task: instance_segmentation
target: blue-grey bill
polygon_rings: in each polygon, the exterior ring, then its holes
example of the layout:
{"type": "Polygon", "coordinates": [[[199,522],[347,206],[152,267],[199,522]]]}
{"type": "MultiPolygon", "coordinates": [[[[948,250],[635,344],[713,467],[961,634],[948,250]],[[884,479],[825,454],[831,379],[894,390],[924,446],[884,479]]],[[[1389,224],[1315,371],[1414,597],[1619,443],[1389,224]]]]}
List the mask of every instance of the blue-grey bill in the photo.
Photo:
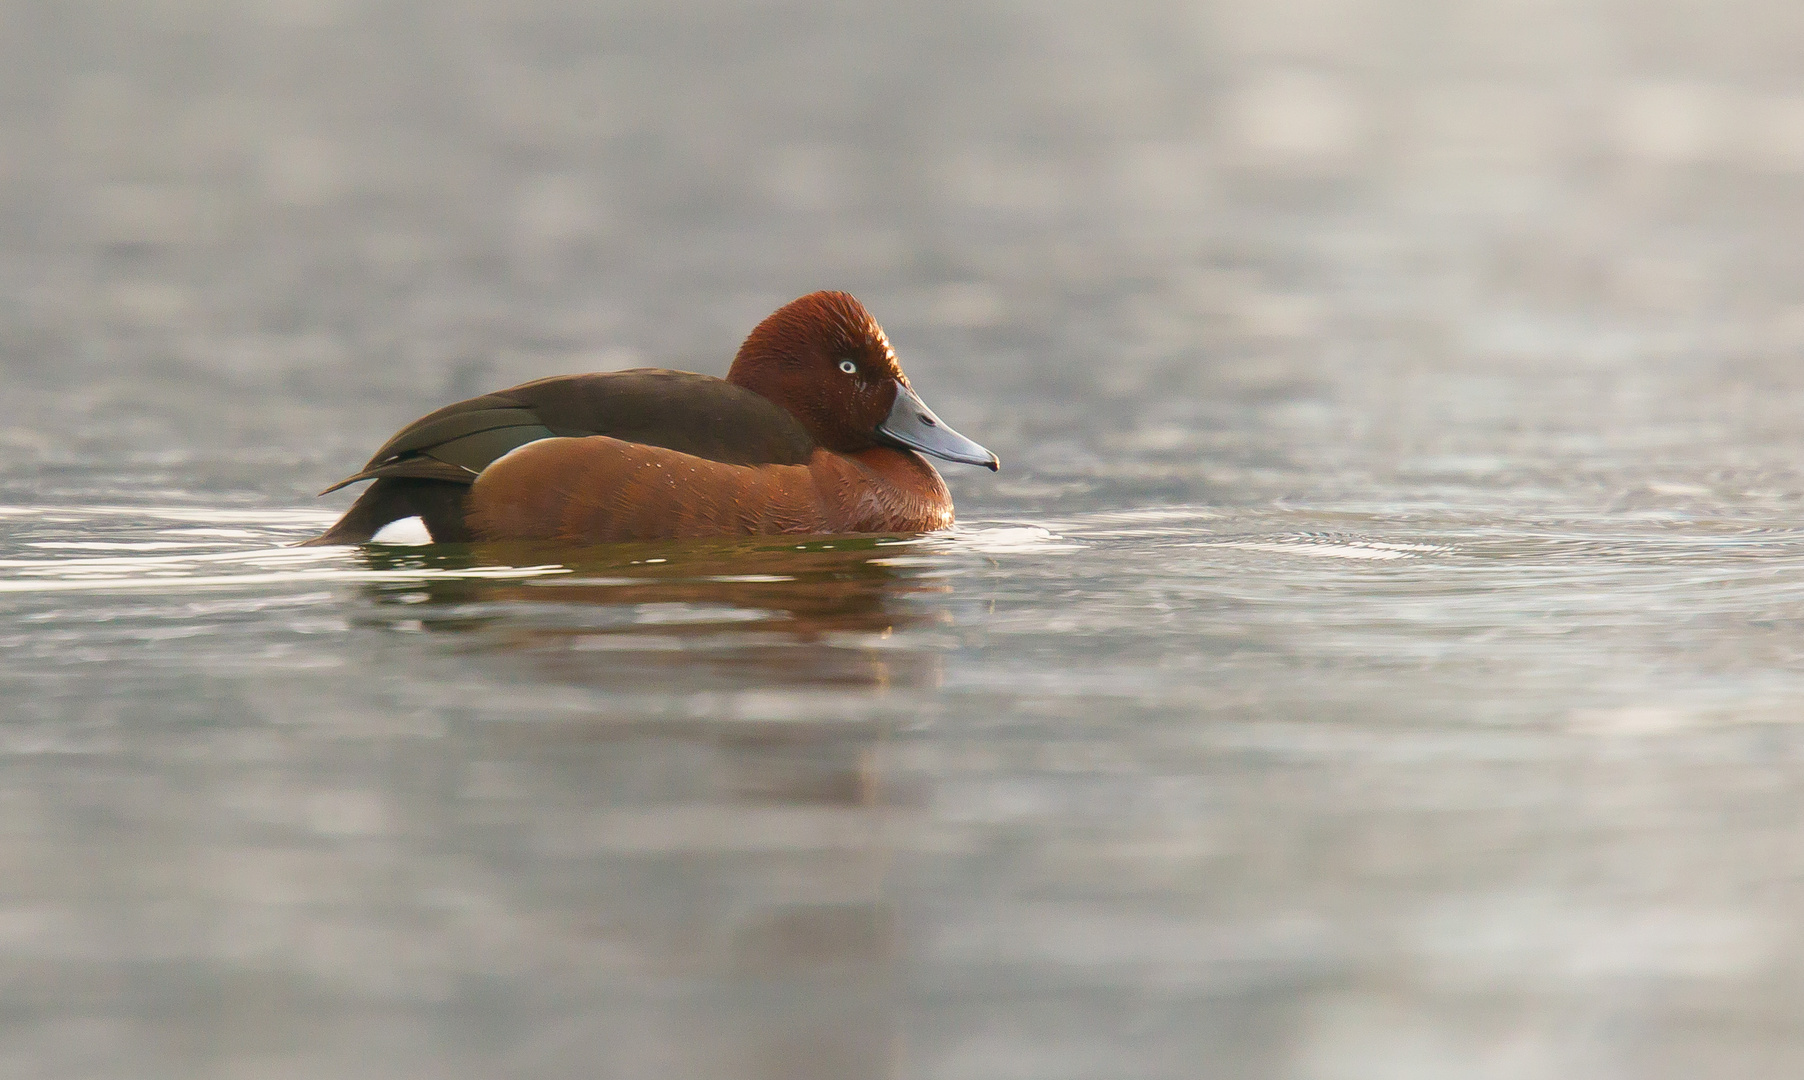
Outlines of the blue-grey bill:
{"type": "Polygon", "coordinates": [[[879,434],[896,443],[945,460],[983,466],[995,471],[1000,467],[995,454],[952,429],[937,418],[912,389],[898,385],[897,397],[887,418],[876,428],[879,434]]]}

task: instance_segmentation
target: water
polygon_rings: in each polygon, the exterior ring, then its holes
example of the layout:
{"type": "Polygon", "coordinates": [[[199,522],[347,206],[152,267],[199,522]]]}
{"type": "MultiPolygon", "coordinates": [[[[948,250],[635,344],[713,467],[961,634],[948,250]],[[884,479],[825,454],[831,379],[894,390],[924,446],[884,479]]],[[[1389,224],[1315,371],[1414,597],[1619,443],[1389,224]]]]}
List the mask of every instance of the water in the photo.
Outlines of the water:
{"type": "Polygon", "coordinates": [[[0,296],[0,1072],[9,1077],[1276,1078],[1791,1076],[1803,1066],[1804,752],[1804,367],[1804,111],[1794,8],[1751,0],[1704,14],[1683,5],[1337,3],[916,6],[214,3],[1,5],[0,296]],[[1002,473],[947,467],[961,524],[935,537],[617,547],[297,548],[350,500],[312,498],[403,423],[447,401],[541,375],[657,363],[721,374],[741,334],[776,305],[816,287],[850,288],[873,309],[935,411],[1002,455],[1002,473]]]}

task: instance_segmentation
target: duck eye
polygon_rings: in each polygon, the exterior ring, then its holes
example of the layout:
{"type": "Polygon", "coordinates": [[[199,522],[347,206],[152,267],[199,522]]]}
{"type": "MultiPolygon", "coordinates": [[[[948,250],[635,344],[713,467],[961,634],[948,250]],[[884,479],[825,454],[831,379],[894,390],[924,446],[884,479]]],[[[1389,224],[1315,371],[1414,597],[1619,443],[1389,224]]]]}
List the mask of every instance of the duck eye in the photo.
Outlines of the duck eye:
{"type": "Polygon", "coordinates": [[[857,371],[857,366],[853,360],[845,359],[839,362],[838,366],[841,371],[847,374],[855,374],[857,371]]]}

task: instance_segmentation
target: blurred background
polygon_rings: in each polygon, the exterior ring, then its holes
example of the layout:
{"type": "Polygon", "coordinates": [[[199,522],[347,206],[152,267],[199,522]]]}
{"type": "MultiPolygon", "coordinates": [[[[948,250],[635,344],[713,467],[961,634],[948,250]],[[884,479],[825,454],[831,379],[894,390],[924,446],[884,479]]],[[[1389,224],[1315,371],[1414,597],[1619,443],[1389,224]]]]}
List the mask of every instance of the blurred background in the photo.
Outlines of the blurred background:
{"type": "Polygon", "coordinates": [[[1804,1067],[1803,653],[1804,6],[1779,0],[1335,0],[579,3],[574,0],[0,0],[0,1071],[11,1077],[176,1077],[1341,1078],[1789,1075],[1804,1067]],[[873,310],[936,412],[1003,457],[1000,475],[947,467],[964,528],[923,546],[693,552],[655,571],[643,551],[501,568],[479,553],[295,552],[353,493],[312,501],[404,422],[451,400],[548,374],[649,365],[723,374],[742,335],[775,306],[818,287],[852,290],[873,310]]]}
{"type": "Polygon", "coordinates": [[[1560,335],[1559,369],[1708,346],[1712,363],[1753,364],[1804,342],[1804,280],[1793,226],[1804,185],[1804,15],[1781,3],[1291,0],[1273,3],[956,5],[359,3],[353,0],[3,5],[0,244],[8,394],[27,397],[15,456],[53,454],[94,437],[161,453],[231,444],[263,478],[313,448],[305,491],[413,408],[553,371],[658,363],[718,372],[750,325],[782,301],[818,287],[849,288],[869,301],[931,391],[942,365],[995,394],[1030,380],[1057,393],[999,414],[949,401],[952,422],[977,422],[1008,450],[1054,423],[1080,443],[1213,378],[1282,389],[1305,379],[1350,379],[1405,352],[1424,370],[1520,359],[1560,335]],[[186,404],[219,400],[197,429],[186,404]]]}

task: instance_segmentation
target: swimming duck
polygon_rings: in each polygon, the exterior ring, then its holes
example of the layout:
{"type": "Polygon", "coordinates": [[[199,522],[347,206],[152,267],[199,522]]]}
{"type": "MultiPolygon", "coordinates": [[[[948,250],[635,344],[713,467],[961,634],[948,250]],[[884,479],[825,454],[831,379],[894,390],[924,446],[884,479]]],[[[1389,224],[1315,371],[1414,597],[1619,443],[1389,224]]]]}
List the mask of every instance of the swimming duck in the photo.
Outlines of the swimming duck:
{"type": "Polygon", "coordinates": [[[998,469],[997,456],[940,421],[911,387],[883,330],[860,302],[847,293],[824,291],[798,298],[770,315],[743,341],[725,380],[678,370],[641,369],[546,378],[446,406],[405,427],[378,450],[362,470],[325,490],[375,480],[332,528],[307,544],[334,545],[366,543],[389,523],[417,517],[435,542],[534,540],[599,543],[764,534],[905,533],[950,527],[954,509],[943,479],[921,454],[998,469]]]}

